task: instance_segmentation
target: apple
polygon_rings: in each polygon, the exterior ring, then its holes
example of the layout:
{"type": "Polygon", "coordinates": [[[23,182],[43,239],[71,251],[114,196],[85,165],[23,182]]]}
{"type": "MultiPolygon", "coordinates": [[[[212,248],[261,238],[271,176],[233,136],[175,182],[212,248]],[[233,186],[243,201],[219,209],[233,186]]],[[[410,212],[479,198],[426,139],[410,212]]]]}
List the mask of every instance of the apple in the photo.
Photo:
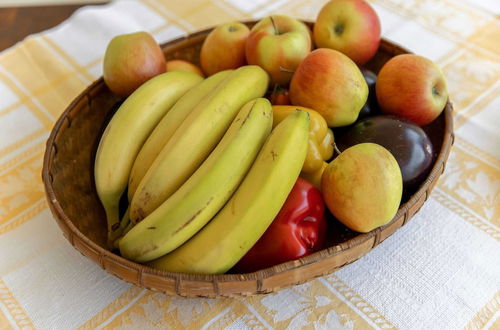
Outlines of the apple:
{"type": "Polygon", "coordinates": [[[182,71],[191,72],[196,74],[204,78],[204,75],[200,68],[194,64],[188,61],[179,59],[174,59],[166,62],[166,70],[167,72],[174,71],[182,71]]]}
{"type": "Polygon", "coordinates": [[[300,64],[294,74],[290,84],[290,99],[292,104],[314,109],[324,117],[329,127],[338,127],[350,125],[355,122],[368,97],[368,86],[358,66],[345,55],[338,51],[324,48],[313,50],[300,64]]]}
{"type": "Polygon", "coordinates": [[[395,215],[399,207],[402,196],[402,174],[397,162],[391,153],[383,147],[374,143],[361,143],[346,149],[327,166],[322,176],[322,192],[326,205],[332,214],[349,229],[359,232],[368,232],[389,222],[395,215]]]}
{"type": "Polygon", "coordinates": [[[103,62],[103,77],[106,84],[110,89],[114,93],[125,97],[129,95],[138,87],[151,78],[166,71],[166,64],[163,52],[157,43],[149,33],[145,32],[137,32],[135,33],[118,35],[109,42],[105,51],[103,62]]]}
{"type": "Polygon", "coordinates": [[[415,191],[426,178],[432,166],[435,155],[434,149],[430,139],[422,128],[407,120],[393,116],[385,115],[379,115],[366,118],[358,122],[336,141],[337,147],[341,150],[360,143],[369,142],[376,143],[384,147],[392,153],[399,165],[402,173],[403,183],[403,195],[406,197],[414,193],[415,191]]]}
{"type": "Polygon", "coordinates": [[[421,126],[428,124],[438,117],[443,110],[447,102],[448,94],[445,77],[439,67],[432,61],[424,57],[412,54],[403,54],[394,57],[384,64],[379,73],[376,85],[376,93],[378,102],[382,112],[405,118],[421,126]]]}
{"type": "Polygon", "coordinates": [[[238,22],[228,22],[218,26],[208,34],[203,43],[200,53],[200,64],[202,69],[207,76],[212,75],[218,72],[230,69],[234,69],[246,65],[245,48],[246,40],[250,32],[249,28],[245,24],[238,22]]]}
{"type": "Polygon", "coordinates": [[[270,76],[271,84],[286,85],[289,83],[294,71],[302,60],[310,53],[312,44],[309,28],[303,23],[291,17],[283,15],[273,15],[263,19],[256,24],[251,30],[246,43],[246,57],[249,64],[260,65],[270,76]]]}
{"type": "Polygon", "coordinates": [[[380,43],[381,30],[380,21],[377,14],[370,4],[363,0],[332,0],[322,7],[317,17],[313,30],[314,40],[318,48],[329,48],[337,50],[343,53],[352,59],[356,64],[361,65],[367,62],[375,55],[380,43]]]}

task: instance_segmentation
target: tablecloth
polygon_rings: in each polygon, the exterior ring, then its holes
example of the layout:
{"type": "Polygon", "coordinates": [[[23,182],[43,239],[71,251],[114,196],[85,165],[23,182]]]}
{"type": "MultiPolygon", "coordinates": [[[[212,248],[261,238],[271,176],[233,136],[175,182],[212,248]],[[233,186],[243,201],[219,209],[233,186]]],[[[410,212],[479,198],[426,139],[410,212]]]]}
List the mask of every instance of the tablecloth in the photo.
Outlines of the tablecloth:
{"type": "Polygon", "coordinates": [[[500,4],[496,1],[424,0],[378,0],[370,1],[381,19],[383,36],[435,61],[444,70],[454,108],[455,143],[444,173],[422,210],[406,225],[360,260],[330,275],[267,295],[232,299],[188,299],[168,296],[133,286],[109,274],[78,252],[66,241],[48,209],[40,174],[45,142],[56,119],[74,97],[101,75],[103,54],[108,41],[115,35],[140,30],[149,31],[158,41],[162,42],[227,21],[262,17],[271,13],[280,13],[313,20],[325,0],[224,0],[164,1],[142,0],[114,2],[104,6],[82,8],[60,26],[28,38],[0,54],[0,328],[46,329],[101,328],[135,329],[170,328],[236,329],[249,328],[298,329],[302,327],[324,329],[398,328],[405,329],[500,329],[500,61],[500,4]]]}

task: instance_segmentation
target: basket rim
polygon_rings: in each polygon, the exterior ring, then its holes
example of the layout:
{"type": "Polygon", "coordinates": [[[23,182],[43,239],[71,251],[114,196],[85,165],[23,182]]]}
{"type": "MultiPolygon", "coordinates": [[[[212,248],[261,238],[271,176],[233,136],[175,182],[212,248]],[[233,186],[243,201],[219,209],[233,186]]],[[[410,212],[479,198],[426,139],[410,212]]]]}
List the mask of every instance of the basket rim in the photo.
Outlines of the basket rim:
{"type": "MultiPolygon", "coordinates": [[[[73,246],[76,235],[90,249],[99,255],[99,264],[101,268],[106,269],[105,261],[110,261],[127,268],[137,270],[140,284],[143,274],[148,274],[165,278],[174,279],[180,286],[180,281],[223,282],[265,280],[277,274],[293,271],[307,265],[313,264],[351,249],[373,239],[372,249],[382,241],[381,234],[397,220],[404,216],[402,224],[397,229],[407,223],[409,219],[408,213],[411,207],[424,197],[427,201],[433,183],[442,173],[452,145],[454,140],[452,112],[453,106],[449,99],[443,111],[445,126],[440,151],[426,180],[422,183],[417,191],[403,204],[399,208],[395,216],[390,222],[367,233],[360,233],[356,236],[342,243],[326,248],[304,257],[250,273],[232,274],[218,274],[212,275],[169,272],[152,268],[126,259],[99,245],[91,240],[80,231],[64,211],[56,196],[50,171],[53,159],[58,152],[54,141],[65,125],[71,126],[72,109],[81,102],[92,103],[89,96],[105,86],[102,76],[77,96],[60,115],[47,139],[43,162],[42,177],[49,206],[55,215],[59,225],[65,225],[69,232],[63,231],[73,246]]],[[[171,51],[182,47],[184,42],[199,38],[204,38],[213,27],[161,44],[163,52],[171,51]]],[[[395,49],[400,53],[412,53],[403,47],[384,38],[381,38],[380,49],[387,48],[395,49]]],[[[363,253],[350,262],[354,262],[367,253],[363,253]]],[[[256,20],[242,22],[248,24],[255,24],[256,20]]],[[[311,22],[303,21],[307,24],[312,24],[311,22]]],[[[341,265],[334,270],[345,266],[341,265]]],[[[266,293],[258,291],[254,293],[266,293]]],[[[387,237],[392,236],[391,232],[387,237]]],[[[314,279],[311,276],[308,280],[314,279]]]]}

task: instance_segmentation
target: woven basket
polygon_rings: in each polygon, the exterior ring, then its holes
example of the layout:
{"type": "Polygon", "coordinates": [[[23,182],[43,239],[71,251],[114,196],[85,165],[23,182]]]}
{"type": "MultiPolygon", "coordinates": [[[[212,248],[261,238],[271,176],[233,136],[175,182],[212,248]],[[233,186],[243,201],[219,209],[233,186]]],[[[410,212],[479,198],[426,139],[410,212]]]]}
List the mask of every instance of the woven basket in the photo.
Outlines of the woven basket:
{"type": "MultiPolygon", "coordinates": [[[[453,142],[452,105],[448,102],[444,111],[434,122],[424,128],[434,145],[437,155],[432,170],[423,184],[400,208],[392,221],[386,225],[364,234],[352,232],[337,223],[329,243],[329,247],[306,257],[248,274],[199,275],[163,272],[125,259],[109,250],[106,245],[106,223],[105,214],[97,195],[93,179],[93,166],[98,142],[107,122],[123,100],[111,92],[100,78],[79,95],[62,114],[56,123],[47,142],[42,175],[50,209],[68,241],[79,251],[111,274],[136,285],[168,294],[189,297],[208,297],[250,295],[269,293],[282,288],[308,281],[316,277],[331,273],[357,260],[374,248],[412,218],[426,201],[444,169],[453,142]]],[[[180,58],[197,63],[202,42],[210,30],[206,30],[162,45],[166,59],[180,58]]],[[[389,58],[408,51],[386,40],[382,40],[378,53],[366,66],[376,73],[389,58]]],[[[248,22],[249,27],[256,22],[248,22]]]]}

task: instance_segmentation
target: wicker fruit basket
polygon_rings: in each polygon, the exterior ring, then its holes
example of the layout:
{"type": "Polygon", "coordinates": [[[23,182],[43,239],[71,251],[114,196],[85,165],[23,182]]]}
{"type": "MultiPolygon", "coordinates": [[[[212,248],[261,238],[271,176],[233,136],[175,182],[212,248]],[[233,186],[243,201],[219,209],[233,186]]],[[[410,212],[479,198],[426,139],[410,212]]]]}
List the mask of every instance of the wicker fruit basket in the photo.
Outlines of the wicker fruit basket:
{"type": "MultiPolygon", "coordinates": [[[[104,211],[97,196],[93,179],[93,164],[100,137],[108,121],[123,100],[109,91],[101,78],[86,89],[70,104],[57,121],[47,142],[43,166],[42,176],[50,209],[68,241],[79,251],[111,274],[136,285],[168,294],[189,297],[210,297],[252,295],[268,293],[286,287],[308,281],[316,277],[331,273],[360,258],[410,220],[424,204],[443,171],[453,142],[452,105],[448,102],[445,109],[438,119],[424,128],[433,143],[437,155],[433,167],[426,180],[414,194],[401,205],[393,220],[386,225],[364,234],[350,232],[346,229],[333,228],[337,233],[327,248],[306,257],[248,274],[198,275],[163,272],[125,259],[109,250],[106,244],[106,221],[104,211]]],[[[199,52],[204,39],[210,30],[206,30],[163,44],[162,48],[167,59],[179,58],[198,63],[199,52]]],[[[378,53],[366,66],[375,72],[391,57],[408,51],[386,40],[382,40],[378,53]]],[[[248,22],[249,27],[256,22],[248,22]]]]}

